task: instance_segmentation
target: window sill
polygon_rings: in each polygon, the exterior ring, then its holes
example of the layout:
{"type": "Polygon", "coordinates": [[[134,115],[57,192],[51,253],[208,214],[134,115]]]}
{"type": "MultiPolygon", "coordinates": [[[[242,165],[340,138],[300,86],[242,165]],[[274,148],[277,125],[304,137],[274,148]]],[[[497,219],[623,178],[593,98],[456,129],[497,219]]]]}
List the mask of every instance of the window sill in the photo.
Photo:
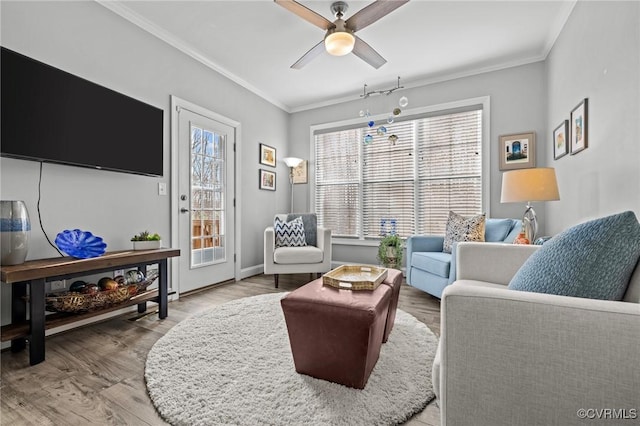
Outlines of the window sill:
{"type": "Polygon", "coordinates": [[[339,238],[332,238],[332,245],[358,246],[373,247],[378,247],[380,241],[373,239],[367,239],[365,240],[361,239],[339,238]]]}

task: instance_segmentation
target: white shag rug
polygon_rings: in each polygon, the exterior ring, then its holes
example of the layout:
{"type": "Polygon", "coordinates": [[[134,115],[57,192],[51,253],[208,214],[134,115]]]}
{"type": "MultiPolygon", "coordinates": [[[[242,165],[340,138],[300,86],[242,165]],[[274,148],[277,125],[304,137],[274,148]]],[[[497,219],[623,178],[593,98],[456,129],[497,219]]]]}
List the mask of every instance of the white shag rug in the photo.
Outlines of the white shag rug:
{"type": "Polygon", "coordinates": [[[431,368],[437,345],[437,338],[426,326],[411,315],[398,309],[394,326],[387,343],[383,343],[378,361],[370,376],[365,389],[359,390],[297,373],[293,361],[285,321],[279,300],[288,293],[277,293],[244,298],[226,303],[182,321],[156,342],[147,356],[145,376],[148,393],[161,416],[172,425],[388,425],[401,424],[420,411],[434,398],[431,379],[431,368]]]}

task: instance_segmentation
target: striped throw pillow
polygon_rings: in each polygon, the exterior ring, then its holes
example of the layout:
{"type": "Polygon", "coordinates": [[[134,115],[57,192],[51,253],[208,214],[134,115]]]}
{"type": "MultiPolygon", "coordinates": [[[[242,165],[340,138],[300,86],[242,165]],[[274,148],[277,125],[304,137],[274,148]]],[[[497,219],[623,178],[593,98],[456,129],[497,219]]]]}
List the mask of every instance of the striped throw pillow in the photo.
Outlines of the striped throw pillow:
{"type": "Polygon", "coordinates": [[[276,217],[274,222],[275,242],[275,247],[296,247],[307,246],[305,238],[304,224],[301,217],[297,217],[289,222],[285,222],[278,217],[276,217]]]}

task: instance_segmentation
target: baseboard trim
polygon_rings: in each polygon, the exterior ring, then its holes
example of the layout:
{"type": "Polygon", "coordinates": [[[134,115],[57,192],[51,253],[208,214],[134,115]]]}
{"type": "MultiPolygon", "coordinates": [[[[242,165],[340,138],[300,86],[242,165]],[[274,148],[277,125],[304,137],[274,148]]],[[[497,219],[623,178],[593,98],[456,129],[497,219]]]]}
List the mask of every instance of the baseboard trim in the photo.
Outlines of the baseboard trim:
{"type": "Polygon", "coordinates": [[[264,272],[264,265],[262,264],[258,264],[260,265],[256,265],[246,268],[242,268],[240,271],[240,277],[238,278],[242,279],[257,275],[263,274],[264,272]]]}

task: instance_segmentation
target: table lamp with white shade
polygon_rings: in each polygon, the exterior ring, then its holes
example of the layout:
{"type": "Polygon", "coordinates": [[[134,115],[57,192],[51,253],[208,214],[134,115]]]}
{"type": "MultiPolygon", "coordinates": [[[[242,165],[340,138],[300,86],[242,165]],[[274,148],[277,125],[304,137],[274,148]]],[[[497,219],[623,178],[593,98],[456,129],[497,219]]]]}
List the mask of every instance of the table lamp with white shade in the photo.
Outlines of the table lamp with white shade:
{"type": "Polygon", "coordinates": [[[289,179],[291,187],[291,208],[290,213],[293,213],[293,185],[294,169],[299,165],[302,163],[303,159],[298,158],[294,157],[287,157],[283,159],[285,163],[290,169],[289,179]]]}
{"type": "Polygon", "coordinates": [[[501,203],[516,202],[527,202],[526,209],[523,218],[523,226],[526,237],[532,244],[535,240],[538,229],[538,226],[536,214],[531,205],[531,201],[551,201],[560,199],[556,176],[554,168],[528,168],[508,171],[503,173],[502,182],[501,203]]]}

